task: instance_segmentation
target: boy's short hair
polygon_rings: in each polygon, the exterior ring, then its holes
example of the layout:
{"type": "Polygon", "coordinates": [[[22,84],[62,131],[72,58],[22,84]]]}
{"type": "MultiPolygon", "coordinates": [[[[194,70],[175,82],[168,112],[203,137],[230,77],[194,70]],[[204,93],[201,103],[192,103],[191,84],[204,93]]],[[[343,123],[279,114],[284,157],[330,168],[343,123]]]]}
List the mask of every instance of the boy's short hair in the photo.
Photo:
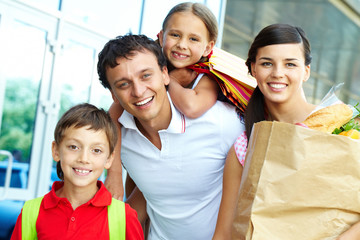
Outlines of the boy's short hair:
{"type": "MultiPolygon", "coordinates": [[[[95,106],[87,103],[83,103],[74,106],[64,113],[58,122],[55,129],[54,134],[55,142],[58,146],[64,138],[65,131],[70,127],[79,128],[87,126],[92,130],[98,131],[99,130],[103,130],[107,137],[109,143],[110,149],[110,154],[114,151],[118,138],[117,134],[117,130],[115,125],[106,111],[95,106]]],[[[57,162],[57,174],[60,179],[64,181],[64,176],[61,167],[60,162],[57,162]]]]}
{"type": "Polygon", "coordinates": [[[161,70],[167,66],[167,62],[160,45],[153,40],[144,35],[134,35],[130,33],[126,35],[119,36],[114,39],[108,41],[105,45],[102,51],[99,53],[98,58],[97,70],[101,84],[106,88],[111,89],[108,81],[106,75],[106,71],[108,67],[113,68],[117,66],[117,58],[128,58],[134,55],[138,52],[143,52],[148,51],[154,54],[157,60],[159,66],[161,70]]]}

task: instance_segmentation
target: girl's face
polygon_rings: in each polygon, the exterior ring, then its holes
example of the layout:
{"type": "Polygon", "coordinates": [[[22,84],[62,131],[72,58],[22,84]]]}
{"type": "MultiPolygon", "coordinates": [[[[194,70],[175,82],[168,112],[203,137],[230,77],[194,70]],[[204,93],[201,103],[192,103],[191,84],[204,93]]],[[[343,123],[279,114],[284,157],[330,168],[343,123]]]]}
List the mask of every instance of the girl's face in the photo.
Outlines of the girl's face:
{"type": "Polygon", "coordinates": [[[201,19],[190,12],[179,12],[172,15],[168,22],[166,29],[160,32],[159,37],[160,44],[166,57],[175,68],[182,68],[197,63],[202,57],[206,57],[211,51],[215,43],[214,41],[209,41],[209,33],[204,23],[201,19]]]}
{"type": "Polygon", "coordinates": [[[296,101],[303,97],[302,83],[308,80],[310,73],[310,65],[305,66],[305,60],[302,43],[297,44],[279,44],[266,46],[258,49],[255,63],[251,64],[252,71],[252,75],[256,78],[259,88],[263,94],[266,102],[279,104],[289,102],[292,100],[296,101]]]}

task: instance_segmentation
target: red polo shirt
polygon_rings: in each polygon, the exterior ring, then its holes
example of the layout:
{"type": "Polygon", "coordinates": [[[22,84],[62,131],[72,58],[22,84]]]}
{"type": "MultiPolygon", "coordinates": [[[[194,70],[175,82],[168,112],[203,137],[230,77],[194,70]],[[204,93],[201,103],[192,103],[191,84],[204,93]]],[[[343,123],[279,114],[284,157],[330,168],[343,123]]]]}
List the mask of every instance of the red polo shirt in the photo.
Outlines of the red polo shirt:
{"type": "MultiPolygon", "coordinates": [[[[99,190],[91,200],[75,209],[73,209],[69,201],[65,198],[58,198],[54,192],[63,186],[63,182],[54,182],[52,189],[49,193],[45,195],[41,204],[36,225],[38,239],[49,239],[54,240],[59,239],[63,240],[64,239],[68,240],[72,239],[76,240],[85,239],[97,239],[95,240],[109,239],[108,217],[107,206],[111,204],[112,197],[110,193],[105,187],[102,182],[98,181],[99,190]]],[[[126,220],[126,240],[133,240],[144,239],[142,228],[138,220],[136,211],[127,204],[125,204],[126,220]]],[[[21,240],[21,218],[22,214],[20,214],[17,220],[11,239],[14,240],[21,240]]]]}

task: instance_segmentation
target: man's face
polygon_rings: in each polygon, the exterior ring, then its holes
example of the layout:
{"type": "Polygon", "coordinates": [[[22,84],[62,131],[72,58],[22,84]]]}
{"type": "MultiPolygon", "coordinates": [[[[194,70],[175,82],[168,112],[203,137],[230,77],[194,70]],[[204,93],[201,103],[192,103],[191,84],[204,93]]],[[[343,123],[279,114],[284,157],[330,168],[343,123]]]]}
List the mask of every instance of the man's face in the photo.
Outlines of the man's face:
{"type": "Polygon", "coordinates": [[[143,52],[138,52],[128,58],[118,58],[117,61],[118,65],[113,68],[107,67],[106,74],[114,100],[119,102],[125,110],[138,119],[142,124],[149,121],[155,121],[169,117],[170,111],[165,85],[169,84],[169,78],[166,66],[161,71],[154,54],[147,50],[143,52]]]}

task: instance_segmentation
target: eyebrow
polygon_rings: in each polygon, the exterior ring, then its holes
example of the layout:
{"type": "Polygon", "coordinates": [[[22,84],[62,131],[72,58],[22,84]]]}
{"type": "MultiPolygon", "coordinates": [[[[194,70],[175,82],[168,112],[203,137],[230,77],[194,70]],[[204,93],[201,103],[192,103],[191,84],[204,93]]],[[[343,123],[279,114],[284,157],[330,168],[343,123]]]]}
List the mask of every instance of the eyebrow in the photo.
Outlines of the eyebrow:
{"type": "MultiPolygon", "coordinates": [[[[299,59],[295,58],[287,58],[284,60],[289,61],[301,61],[299,59]]],[[[266,60],[270,61],[274,59],[267,57],[262,57],[258,59],[261,60],[266,60]]]]}
{"type": "MultiPolygon", "coordinates": [[[[73,137],[69,137],[68,136],[67,141],[75,141],[76,143],[83,144],[83,142],[81,138],[73,137]]],[[[98,141],[100,142],[93,142],[92,141],[91,146],[106,146],[107,144],[107,142],[102,142],[98,141]]]]}
{"type": "MultiPolygon", "coordinates": [[[[173,28],[168,31],[170,32],[172,32],[170,33],[174,32],[183,34],[183,31],[173,28]]],[[[201,36],[195,33],[190,33],[187,35],[196,37],[198,38],[201,38],[201,36]]]]}
{"type": "Polygon", "coordinates": [[[195,33],[191,33],[188,35],[193,36],[194,36],[198,38],[202,38],[200,37],[202,36],[195,33]]]}

